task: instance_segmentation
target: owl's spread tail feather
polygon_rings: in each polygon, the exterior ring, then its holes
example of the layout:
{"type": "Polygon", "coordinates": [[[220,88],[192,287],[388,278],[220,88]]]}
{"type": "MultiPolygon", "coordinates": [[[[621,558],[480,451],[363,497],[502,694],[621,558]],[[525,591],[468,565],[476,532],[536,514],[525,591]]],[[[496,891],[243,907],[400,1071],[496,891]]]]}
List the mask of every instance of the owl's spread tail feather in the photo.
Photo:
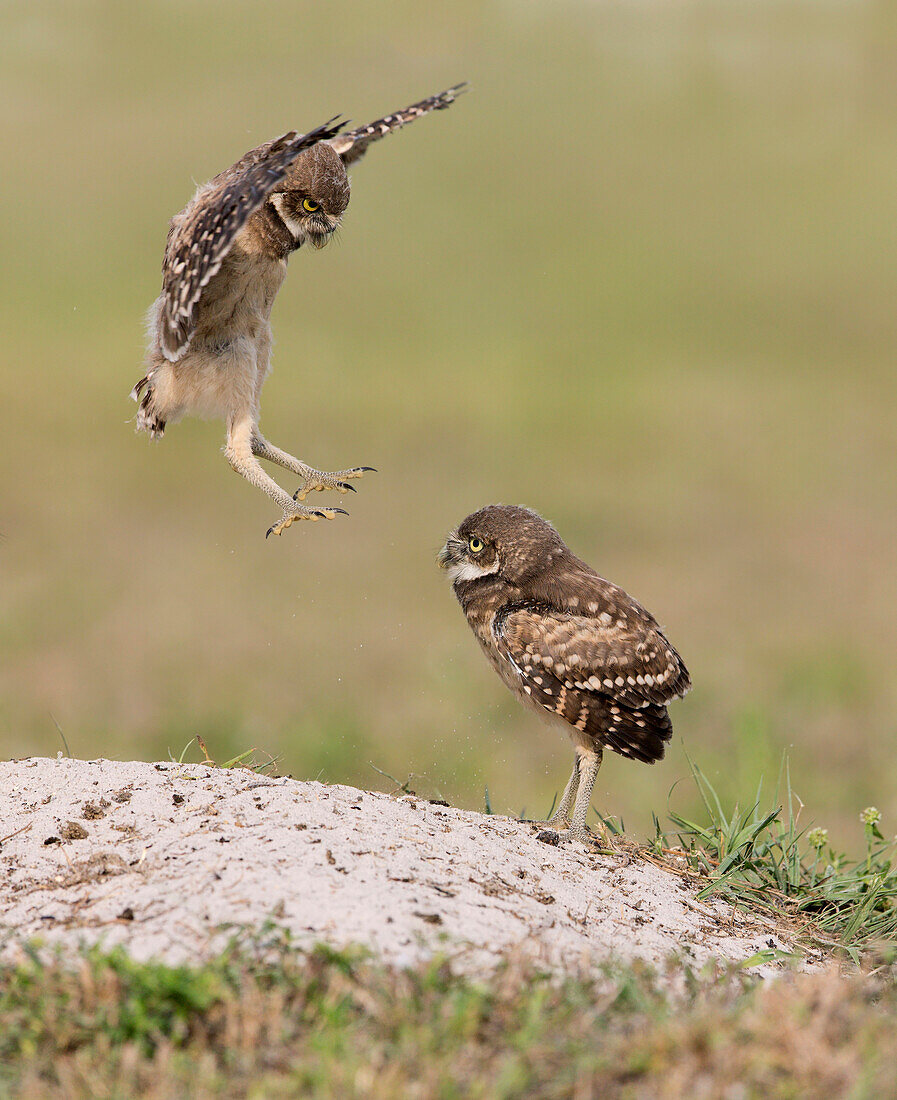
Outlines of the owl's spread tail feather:
{"type": "Polygon", "coordinates": [[[159,416],[155,409],[153,388],[148,375],[138,381],[130,393],[130,397],[139,403],[136,421],[137,430],[146,431],[152,439],[162,438],[167,422],[159,416]]]}

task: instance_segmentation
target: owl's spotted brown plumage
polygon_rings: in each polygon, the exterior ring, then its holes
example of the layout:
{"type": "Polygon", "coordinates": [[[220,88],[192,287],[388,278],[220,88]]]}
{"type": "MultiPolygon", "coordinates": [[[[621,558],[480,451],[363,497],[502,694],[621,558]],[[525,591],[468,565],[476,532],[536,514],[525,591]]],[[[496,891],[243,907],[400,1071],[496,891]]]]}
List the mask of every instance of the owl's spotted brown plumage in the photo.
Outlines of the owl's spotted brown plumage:
{"type": "Polygon", "coordinates": [[[306,243],[316,248],[324,247],[338,226],[349,202],[350,188],[345,166],[358,160],[372,143],[423,115],[449,106],[461,89],[461,85],[345,134],[329,124],[302,136],[292,131],[251,151],[198,190],[189,204],[171,220],[163,264],[162,292],[150,310],[147,372],[131,392],[138,404],[137,427],[159,438],[168,424],[186,415],[224,418],[227,436],[225,454],[233,469],[276,501],[284,511],[281,520],[267,532],[280,533],[297,519],[333,518],[342,508],[313,508],[298,504],[309,492],[329,489],[344,493],[354,488],[348,483],[372,467],[356,467],[332,473],[320,472],[269,443],[258,430],[261,388],[269,370],[272,339],[269,318],[273,301],[284,279],[289,255],[306,243]],[[262,468],[258,459],[268,460],[300,476],[305,484],[291,497],[262,468]]]}
{"type": "Polygon", "coordinates": [[[573,771],[551,825],[565,827],[573,807],[570,839],[588,839],[585,822],[604,747],[649,764],[661,758],[673,731],[666,704],[685,694],[692,684],[684,664],[649,611],[573,555],[553,527],[534,512],[520,507],[491,505],[467,517],[448,538],[437,560],[448,571],[456,596],[480,644],[499,676],[521,701],[564,723],[577,752],[573,771]]]}

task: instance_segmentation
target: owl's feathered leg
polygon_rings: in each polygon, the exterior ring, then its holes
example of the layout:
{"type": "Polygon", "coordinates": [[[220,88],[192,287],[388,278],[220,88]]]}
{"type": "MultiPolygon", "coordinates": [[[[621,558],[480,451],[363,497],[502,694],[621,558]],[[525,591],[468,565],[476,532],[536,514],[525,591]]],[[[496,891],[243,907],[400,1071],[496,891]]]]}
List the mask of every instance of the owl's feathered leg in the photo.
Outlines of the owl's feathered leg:
{"type": "Polygon", "coordinates": [[[577,752],[578,789],[576,794],[571,825],[566,835],[568,839],[587,843],[591,843],[591,836],[586,826],[586,819],[590,806],[593,789],[603,758],[602,748],[591,751],[580,748],[577,752]]]}
{"type": "Polygon", "coordinates": [[[266,537],[272,533],[280,534],[296,520],[333,519],[336,514],[348,514],[341,508],[311,508],[299,504],[266,473],[253,453],[252,441],[253,435],[253,422],[247,417],[228,421],[225,454],[232,468],[253,485],[269,495],[283,509],[283,516],[280,522],[269,528],[266,537]]]}
{"type": "Polygon", "coordinates": [[[252,437],[252,453],[257,457],[274,463],[296,474],[305,479],[305,485],[294,493],[292,500],[303,500],[308,493],[314,491],[334,490],[342,494],[355,490],[353,486],[348,484],[348,480],[362,477],[365,472],[375,472],[373,467],[363,466],[332,472],[318,471],[271,444],[256,430],[252,437]]]}
{"type": "Polygon", "coordinates": [[[570,823],[570,815],[579,785],[579,756],[577,755],[574,760],[573,770],[554,815],[544,824],[558,831],[567,829],[570,823]]]}

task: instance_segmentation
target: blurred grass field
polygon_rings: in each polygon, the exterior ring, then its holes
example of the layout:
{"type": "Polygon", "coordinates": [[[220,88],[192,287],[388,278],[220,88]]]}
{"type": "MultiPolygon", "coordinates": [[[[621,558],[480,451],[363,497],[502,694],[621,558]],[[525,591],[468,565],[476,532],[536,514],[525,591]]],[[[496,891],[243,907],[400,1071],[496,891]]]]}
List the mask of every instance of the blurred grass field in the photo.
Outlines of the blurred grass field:
{"type": "Polygon", "coordinates": [[[1,179],[3,472],[0,505],[0,753],[13,756],[56,753],[60,727],[74,755],[152,758],[176,754],[199,732],[220,758],[258,744],[295,775],[378,787],[377,767],[464,806],[481,808],[486,785],[495,811],[543,814],[568,774],[570,745],[515,704],[483,660],[433,558],[448,528],[486,502],[527,503],[555,522],[573,550],[654,610],[687,660],[696,688],[673,712],[676,738],[666,761],[652,770],[609,756],[599,777],[594,804],[643,831],[669,804],[689,810],[686,749],[725,796],[749,797],[789,751],[794,786],[817,822],[850,843],[862,805],[878,804],[886,831],[897,825],[897,675],[897,457],[894,288],[897,283],[897,76],[891,63],[895,29],[882,3],[457,3],[451,6],[205,2],[129,4],[8,3],[0,13],[0,120],[6,166],[1,179]],[[359,123],[465,78],[473,88],[456,105],[376,147],[353,172],[353,196],[339,241],[320,254],[297,253],[274,310],[275,370],[264,391],[262,427],[273,441],[323,468],[375,464],[338,522],[295,527],[266,543],[273,505],[227,469],[221,423],[182,422],[157,447],[134,435],[128,391],[142,372],[142,315],[157,293],[167,221],[194,187],[263,139],[344,112],[359,123]]]}

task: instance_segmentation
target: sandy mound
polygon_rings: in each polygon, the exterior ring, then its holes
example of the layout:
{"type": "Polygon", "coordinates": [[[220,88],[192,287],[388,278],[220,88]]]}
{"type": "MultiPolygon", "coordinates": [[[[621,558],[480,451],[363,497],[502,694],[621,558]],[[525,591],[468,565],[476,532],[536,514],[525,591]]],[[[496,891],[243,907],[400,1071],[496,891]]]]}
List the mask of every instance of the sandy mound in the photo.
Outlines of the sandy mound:
{"type": "Polygon", "coordinates": [[[580,847],[556,847],[536,839],[534,826],[402,797],[203,766],[131,762],[31,759],[0,764],[0,930],[8,953],[18,941],[38,935],[46,942],[70,944],[83,940],[125,945],[137,958],[198,959],[220,947],[234,925],[259,927],[269,918],[290,929],[298,943],[363,944],[393,963],[406,964],[440,951],[452,955],[465,970],[479,969],[512,947],[523,948],[554,968],[575,968],[615,956],[661,962],[677,951],[696,965],[710,957],[741,961],[766,948],[793,949],[768,922],[747,919],[720,902],[698,902],[688,882],[649,863],[623,855],[603,856],[580,847]]]}

